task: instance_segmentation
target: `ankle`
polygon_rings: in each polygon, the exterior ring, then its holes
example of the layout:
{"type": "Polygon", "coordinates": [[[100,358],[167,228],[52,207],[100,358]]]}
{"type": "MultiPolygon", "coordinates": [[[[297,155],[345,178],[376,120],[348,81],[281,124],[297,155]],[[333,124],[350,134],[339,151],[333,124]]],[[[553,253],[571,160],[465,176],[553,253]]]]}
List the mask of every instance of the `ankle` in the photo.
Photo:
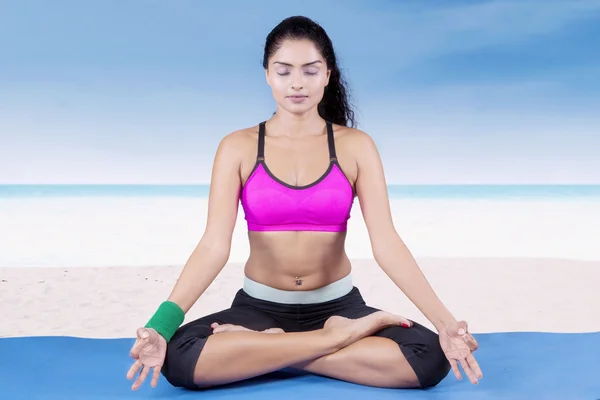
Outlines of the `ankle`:
{"type": "Polygon", "coordinates": [[[329,352],[334,352],[340,350],[350,344],[352,340],[352,336],[350,331],[346,330],[324,328],[320,330],[320,334],[323,341],[325,345],[329,352]]]}
{"type": "Polygon", "coordinates": [[[389,326],[389,321],[387,321],[383,314],[377,312],[373,314],[374,322],[375,320],[374,325],[375,325],[377,329],[381,329],[387,326],[389,326]]]}

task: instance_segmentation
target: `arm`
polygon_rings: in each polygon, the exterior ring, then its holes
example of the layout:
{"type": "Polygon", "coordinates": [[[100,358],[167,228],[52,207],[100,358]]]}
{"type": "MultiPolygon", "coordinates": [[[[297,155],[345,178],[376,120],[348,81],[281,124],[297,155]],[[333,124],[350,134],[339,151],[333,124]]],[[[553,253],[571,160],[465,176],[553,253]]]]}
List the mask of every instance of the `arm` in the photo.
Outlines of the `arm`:
{"type": "Polygon", "coordinates": [[[376,261],[390,278],[431,322],[439,333],[446,326],[456,321],[434,292],[415,260],[395,229],[392,218],[383,168],[379,154],[373,140],[367,135],[362,133],[356,138],[359,143],[356,147],[362,151],[357,152],[358,174],[356,185],[356,189],[364,219],[368,230],[374,257],[376,261]]]}
{"type": "Polygon", "coordinates": [[[214,160],[210,188],[207,222],[203,236],[189,257],[168,299],[177,304],[186,314],[213,281],[226,264],[230,254],[232,237],[238,212],[239,191],[241,186],[239,170],[241,157],[239,153],[243,147],[236,143],[234,135],[230,134],[223,139],[219,145],[214,160]]]}

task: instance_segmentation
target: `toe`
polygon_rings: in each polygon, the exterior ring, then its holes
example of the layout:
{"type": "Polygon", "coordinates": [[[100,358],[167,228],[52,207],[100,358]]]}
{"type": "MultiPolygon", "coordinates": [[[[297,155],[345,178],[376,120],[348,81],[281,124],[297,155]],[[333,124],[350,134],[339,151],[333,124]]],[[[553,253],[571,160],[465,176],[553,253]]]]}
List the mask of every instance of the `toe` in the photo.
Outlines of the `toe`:
{"type": "Polygon", "coordinates": [[[263,331],[266,333],[285,333],[283,329],[279,328],[270,328],[263,331]]]}

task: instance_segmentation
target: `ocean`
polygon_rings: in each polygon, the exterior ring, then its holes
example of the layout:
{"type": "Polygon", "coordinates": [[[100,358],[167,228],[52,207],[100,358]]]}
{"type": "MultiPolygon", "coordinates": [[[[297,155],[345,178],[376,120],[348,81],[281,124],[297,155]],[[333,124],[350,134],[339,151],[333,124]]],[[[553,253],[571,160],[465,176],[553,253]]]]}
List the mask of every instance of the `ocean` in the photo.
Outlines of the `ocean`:
{"type": "MultiPolygon", "coordinates": [[[[509,200],[520,199],[600,199],[600,185],[496,185],[470,184],[460,185],[388,185],[389,198],[402,199],[503,199],[509,200]]],[[[21,185],[0,185],[0,198],[65,197],[184,197],[207,198],[209,193],[209,185],[157,185],[135,184],[25,184],[21,185]]]]}

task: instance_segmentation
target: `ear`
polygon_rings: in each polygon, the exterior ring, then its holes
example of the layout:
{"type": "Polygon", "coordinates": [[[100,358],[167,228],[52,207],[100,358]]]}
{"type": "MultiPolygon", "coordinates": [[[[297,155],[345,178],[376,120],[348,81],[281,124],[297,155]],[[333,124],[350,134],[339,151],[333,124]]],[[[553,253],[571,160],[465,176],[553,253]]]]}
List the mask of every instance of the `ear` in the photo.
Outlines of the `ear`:
{"type": "Polygon", "coordinates": [[[328,86],[331,75],[331,71],[332,70],[328,69],[326,75],[326,79],[325,86],[328,86]]]}
{"type": "Polygon", "coordinates": [[[269,68],[265,69],[265,77],[266,83],[270,86],[271,86],[270,82],[270,78],[269,69],[267,69],[269,68]]]}

